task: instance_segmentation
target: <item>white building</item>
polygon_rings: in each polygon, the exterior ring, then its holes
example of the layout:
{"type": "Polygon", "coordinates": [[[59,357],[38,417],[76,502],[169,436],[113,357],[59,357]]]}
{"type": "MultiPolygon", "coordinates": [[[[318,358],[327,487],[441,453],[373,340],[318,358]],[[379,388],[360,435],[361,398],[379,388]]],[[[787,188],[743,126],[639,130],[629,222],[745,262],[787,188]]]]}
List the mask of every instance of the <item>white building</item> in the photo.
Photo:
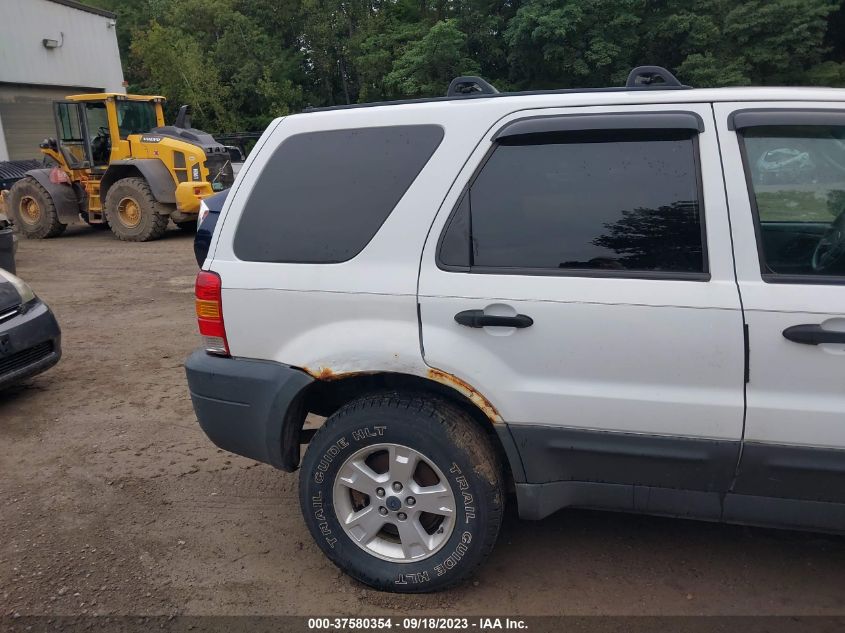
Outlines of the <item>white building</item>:
{"type": "Polygon", "coordinates": [[[62,99],[68,95],[89,92],[126,92],[117,41],[114,14],[84,5],[74,0],[0,0],[0,160],[13,160],[39,157],[38,143],[45,138],[56,136],[51,101],[62,99]]]}

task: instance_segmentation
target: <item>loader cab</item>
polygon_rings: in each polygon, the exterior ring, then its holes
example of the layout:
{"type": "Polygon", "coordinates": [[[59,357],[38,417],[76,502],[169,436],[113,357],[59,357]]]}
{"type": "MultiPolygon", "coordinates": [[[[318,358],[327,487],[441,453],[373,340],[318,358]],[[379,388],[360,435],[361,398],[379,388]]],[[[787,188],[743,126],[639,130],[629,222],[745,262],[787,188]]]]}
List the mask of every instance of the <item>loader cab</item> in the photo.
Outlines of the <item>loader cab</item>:
{"type": "Polygon", "coordinates": [[[148,101],[127,100],[116,100],[116,114],[120,139],[125,140],[132,134],[141,134],[146,133],[164,124],[163,116],[159,116],[161,109],[161,104],[148,101]]]}
{"type": "Polygon", "coordinates": [[[54,112],[56,120],[58,149],[70,169],[81,170],[104,171],[112,161],[131,157],[131,148],[128,137],[133,134],[143,134],[164,124],[162,97],[103,93],[69,96],[67,100],[54,102],[54,112]]]}

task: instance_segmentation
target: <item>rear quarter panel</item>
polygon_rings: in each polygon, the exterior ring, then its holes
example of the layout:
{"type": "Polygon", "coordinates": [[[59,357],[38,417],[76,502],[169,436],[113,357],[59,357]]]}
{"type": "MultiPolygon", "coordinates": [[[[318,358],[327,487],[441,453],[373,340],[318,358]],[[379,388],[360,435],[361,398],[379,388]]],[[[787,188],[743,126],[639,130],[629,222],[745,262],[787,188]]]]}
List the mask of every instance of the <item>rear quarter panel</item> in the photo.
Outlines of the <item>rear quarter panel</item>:
{"type": "MultiPolygon", "coordinates": [[[[223,282],[223,308],[230,348],[235,356],[269,359],[306,369],[316,376],[325,377],[360,372],[387,371],[426,375],[420,344],[416,297],[420,254],[434,216],[460,168],[487,127],[468,108],[458,109],[445,118],[443,108],[433,108],[431,103],[395,108],[371,108],[359,110],[312,113],[289,117],[274,129],[259,152],[254,152],[238,179],[219,223],[217,245],[210,268],[221,275],[223,282]],[[238,219],[267,159],[288,136],[311,131],[410,124],[436,124],[444,127],[444,139],[381,228],[360,254],[345,263],[327,264],[243,262],[235,256],[232,244],[238,219]]],[[[284,200],[279,200],[279,213],[284,212],[284,200]]],[[[326,174],[328,187],[332,175],[326,174]]]]}

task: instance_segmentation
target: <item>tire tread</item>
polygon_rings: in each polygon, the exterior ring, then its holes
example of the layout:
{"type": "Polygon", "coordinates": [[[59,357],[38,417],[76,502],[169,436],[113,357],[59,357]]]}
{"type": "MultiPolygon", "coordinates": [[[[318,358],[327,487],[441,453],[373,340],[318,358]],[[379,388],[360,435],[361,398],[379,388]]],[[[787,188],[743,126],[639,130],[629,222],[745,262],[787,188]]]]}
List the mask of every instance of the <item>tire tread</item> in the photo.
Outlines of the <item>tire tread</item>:
{"type": "Polygon", "coordinates": [[[110,227],[114,235],[122,241],[139,242],[153,241],[160,238],[166,231],[169,221],[166,207],[156,200],[149,185],[143,177],[128,177],[115,182],[108,191],[105,202],[106,216],[110,227]],[[112,213],[116,213],[117,202],[114,193],[121,186],[130,186],[135,189],[140,196],[147,209],[153,211],[150,223],[142,233],[135,235],[128,235],[122,232],[119,219],[110,217],[112,213]]]}
{"type": "Polygon", "coordinates": [[[14,218],[19,224],[20,232],[29,239],[45,239],[60,236],[65,230],[67,225],[60,222],[54,201],[48,191],[33,176],[26,176],[12,186],[13,197],[10,196],[11,209],[14,218]],[[24,228],[25,224],[17,216],[19,212],[18,208],[20,191],[25,189],[32,186],[42,198],[46,207],[41,212],[49,221],[28,233],[24,228]]]}

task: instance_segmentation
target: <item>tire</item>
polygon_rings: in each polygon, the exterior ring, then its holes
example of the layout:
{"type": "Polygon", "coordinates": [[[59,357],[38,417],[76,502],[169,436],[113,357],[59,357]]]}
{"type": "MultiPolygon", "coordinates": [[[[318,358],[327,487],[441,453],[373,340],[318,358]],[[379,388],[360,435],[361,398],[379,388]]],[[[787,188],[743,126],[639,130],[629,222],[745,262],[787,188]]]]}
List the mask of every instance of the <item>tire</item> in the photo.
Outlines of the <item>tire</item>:
{"type": "Polygon", "coordinates": [[[114,235],[123,241],[144,242],[159,239],[166,231],[169,220],[170,208],[155,199],[146,180],[138,177],[120,179],[109,188],[105,202],[106,219],[114,235]]]}
{"type": "Polygon", "coordinates": [[[182,222],[174,222],[175,225],[182,231],[189,234],[193,234],[196,233],[198,227],[198,223],[196,219],[182,222]]]}
{"type": "Polygon", "coordinates": [[[35,179],[27,175],[12,186],[9,196],[9,212],[17,227],[24,236],[30,239],[40,239],[56,237],[65,231],[66,225],[60,222],[54,202],[48,191],[35,179]]]}
{"type": "Polygon", "coordinates": [[[502,520],[504,498],[501,466],[489,438],[467,414],[443,399],[411,394],[387,393],[368,396],[351,402],[329,417],[310,443],[300,471],[300,503],[306,525],[322,551],[344,572],[373,588],[400,593],[422,593],[446,589],[463,581],[485,560],[495,543],[502,520]],[[401,458],[415,455],[424,466],[416,466],[411,479],[400,474],[401,458]],[[372,518],[372,523],[353,521],[349,530],[338,516],[372,518]],[[406,481],[400,492],[392,486],[395,479],[406,481]],[[435,508],[435,514],[418,512],[422,507],[435,508]],[[442,511],[446,506],[454,509],[451,513],[442,511]],[[354,489],[367,489],[367,496],[354,489]],[[365,461],[365,468],[353,468],[365,461]]]}

